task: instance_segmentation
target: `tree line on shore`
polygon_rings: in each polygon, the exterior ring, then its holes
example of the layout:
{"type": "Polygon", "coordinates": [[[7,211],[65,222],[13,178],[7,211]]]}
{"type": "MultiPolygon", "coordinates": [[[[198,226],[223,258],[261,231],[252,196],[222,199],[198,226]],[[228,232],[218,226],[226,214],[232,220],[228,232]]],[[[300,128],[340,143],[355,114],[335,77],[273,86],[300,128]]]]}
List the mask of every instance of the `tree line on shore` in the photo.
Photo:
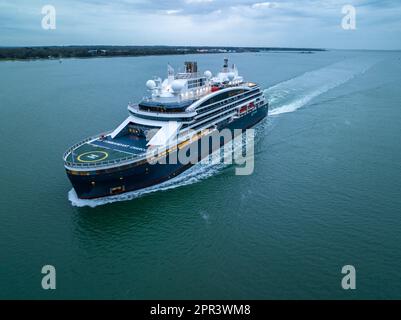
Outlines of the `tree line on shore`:
{"type": "Polygon", "coordinates": [[[320,51],[323,49],[288,48],[261,48],[239,47],[181,47],[159,46],[35,46],[31,47],[0,47],[0,59],[15,60],[40,59],[82,58],[87,58],[100,56],[109,57],[137,56],[156,55],[188,54],[207,53],[251,52],[270,51],[300,51],[307,52],[320,51]]]}

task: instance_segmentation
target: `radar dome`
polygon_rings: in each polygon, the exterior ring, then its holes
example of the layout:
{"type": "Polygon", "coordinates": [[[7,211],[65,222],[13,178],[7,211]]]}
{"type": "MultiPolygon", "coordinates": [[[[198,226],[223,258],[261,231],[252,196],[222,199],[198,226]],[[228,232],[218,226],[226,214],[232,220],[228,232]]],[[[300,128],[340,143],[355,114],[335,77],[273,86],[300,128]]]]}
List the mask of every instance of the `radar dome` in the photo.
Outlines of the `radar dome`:
{"type": "Polygon", "coordinates": [[[184,84],[183,82],[179,80],[176,80],[172,82],[172,88],[174,92],[179,92],[184,88],[184,84]]]}
{"type": "Polygon", "coordinates": [[[204,72],[204,76],[208,79],[210,79],[212,76],[212,72],[208,70],[204,72]]]}
{"type": "Polygon", "coordinates": [[[150,90],[152,90],[156,88],[156,82],[153,80],[148,80],[146,83],[147,88],[150,90]]]}
{"type": "Polygon", "coordinates": [[[228,80],[230,81],[234,80],[235,76],[236,75],[232,72],[231,72],[227,74],[228,80]]]}

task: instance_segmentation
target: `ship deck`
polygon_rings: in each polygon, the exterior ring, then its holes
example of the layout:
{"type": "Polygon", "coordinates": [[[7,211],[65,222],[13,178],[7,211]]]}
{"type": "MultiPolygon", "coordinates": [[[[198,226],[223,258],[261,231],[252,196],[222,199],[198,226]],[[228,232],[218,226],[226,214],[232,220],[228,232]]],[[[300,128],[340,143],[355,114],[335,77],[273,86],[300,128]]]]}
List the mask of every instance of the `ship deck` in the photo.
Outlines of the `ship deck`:
{"type": "Polygon", "coordinates": [[[125,135],[127,136],[118,137],[113,139],[109,136],[89,141],[80,145],[72,150],[64,160],[72,165],[84,165],[88,166],[93,165],[98,165],[105,162],[111,162],[146,153],[146,144],[147,142],[145,138],[141,138],[133,135],[125,135]]]}

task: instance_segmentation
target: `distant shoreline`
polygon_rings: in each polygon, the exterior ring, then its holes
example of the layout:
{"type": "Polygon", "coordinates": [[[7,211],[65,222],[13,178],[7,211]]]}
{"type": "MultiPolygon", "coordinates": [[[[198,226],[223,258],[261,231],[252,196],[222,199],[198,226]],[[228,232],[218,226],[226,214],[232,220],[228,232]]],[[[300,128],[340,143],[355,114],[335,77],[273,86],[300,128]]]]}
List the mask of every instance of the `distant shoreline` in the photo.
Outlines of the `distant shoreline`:
{"type": "Polygon", "coordinates": [[[0,47],[0,61],[16,61],[54,59],[79,58],[112,57],[128,57],[151,56],[174,55],[199,54],[233,53],[256,52],[254,53],[273,52],[288,52],[311,53],[326,51],[326,49],[306,48],[288,48],[266,47],[203,47],[181,46],[109,46],[101,45],[99,46],[43,46],[21,47],[0,47]]]}

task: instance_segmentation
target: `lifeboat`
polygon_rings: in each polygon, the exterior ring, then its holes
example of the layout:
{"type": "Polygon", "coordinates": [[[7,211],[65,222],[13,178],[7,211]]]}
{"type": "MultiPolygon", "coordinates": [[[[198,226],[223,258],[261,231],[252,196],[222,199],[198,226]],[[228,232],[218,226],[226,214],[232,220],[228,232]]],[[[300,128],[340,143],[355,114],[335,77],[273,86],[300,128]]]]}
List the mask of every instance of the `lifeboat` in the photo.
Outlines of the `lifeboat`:
{"type": "Polygon", "coordinates": [[[215,92],[221,89],[220,88],[220,87],[215,85],[214,84],[211,88],[211,92],[215,92]]]}
{"type": "Polygon", "coordinates": [[[245,113],[247,110],[248,106],[244,105],[246,106],[242,106],[239,110],[239,114],[245,113]]]}
{"type": "Polygon", "coordinates": [[[255,109],[255,105],[254,102],[251,102],[248,106],[248,110],[251,111],[254,109],[255,109]]]}

